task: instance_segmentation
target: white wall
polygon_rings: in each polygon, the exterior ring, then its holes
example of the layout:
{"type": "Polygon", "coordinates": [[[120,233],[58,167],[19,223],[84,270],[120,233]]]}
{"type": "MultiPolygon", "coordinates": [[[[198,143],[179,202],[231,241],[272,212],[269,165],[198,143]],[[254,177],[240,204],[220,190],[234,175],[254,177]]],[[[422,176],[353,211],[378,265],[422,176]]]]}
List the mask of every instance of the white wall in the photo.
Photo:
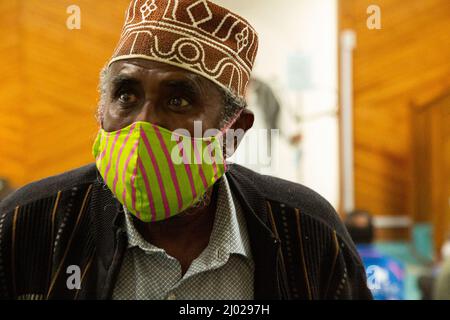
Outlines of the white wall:
{"type": "Polygon", "coordinates": [[[285,111],[282,124],[289,127],[289,132],[302,131],[303,141],[299,149],[290,147],[283,141],[280,145],[279,167],[272,173],[283,178],[304,184],[320,193],[336,207],[339,199],[338,162],[337,91],[337,75],[338,71],[337,58],[337,0],[213,0],[217,3],[234,11],[247,19],[257,31],[260,37],[260,48],[254,71],[254,75],[270,84],[282,101],[285,111]],[[298,72],[297,76],[309,85],[293,88],[288,76],[290,56],[295,55],[303,57],[310,70],[310,78],[306,73],[298,72]],[[293,124],[293,112],[297,113],[303,120],[300,125],[293,124]],[[300,151],[301,157],[299,163],[295,161],[300,151]]]}

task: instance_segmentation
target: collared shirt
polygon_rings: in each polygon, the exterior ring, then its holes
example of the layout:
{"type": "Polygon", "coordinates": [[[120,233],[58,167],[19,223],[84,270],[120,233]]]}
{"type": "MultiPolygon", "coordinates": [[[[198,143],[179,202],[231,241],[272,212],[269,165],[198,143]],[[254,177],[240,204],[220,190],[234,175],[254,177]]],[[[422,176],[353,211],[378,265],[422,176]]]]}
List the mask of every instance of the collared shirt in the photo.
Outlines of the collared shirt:
{"type": "Polygon", "coordinates": [[[246,227],[246,222],[241,207],[234,197],[225,176],[219,180],[217,207],[213,228],[208,246],[192,263],[186,273],[182,275],[180,263],[161,249],[145,241],[134,226],[130,214],[125,210],[126,220],[126,229],[128,237],[128,246],[113,295],[113,299],[159,300],[163,299],[204,300],[220,299],[235,300],[251,300],[254,296],[254,263],[252,258],[249,239],[246,227]]]}

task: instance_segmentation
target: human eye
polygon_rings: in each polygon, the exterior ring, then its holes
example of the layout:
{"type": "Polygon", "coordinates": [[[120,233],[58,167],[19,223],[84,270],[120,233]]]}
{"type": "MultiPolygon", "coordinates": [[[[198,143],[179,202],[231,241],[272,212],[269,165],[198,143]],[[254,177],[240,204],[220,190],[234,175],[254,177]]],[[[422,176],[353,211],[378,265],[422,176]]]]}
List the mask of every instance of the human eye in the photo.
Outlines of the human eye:
{"type": "Polygon", "coordinates": [[[181,97],[175,97],[170,99],[169,98],[168,104],[171,109],[176,109],[174,110],[180,111],[189,107],[191,104],[189,100],[181,97]]]}
{"type": "Polygon", "coordinates": [[[138,100],[138,98],[136,94],[130,91],[124,91],[118,94],[118,101],[121,105],[125,106],[129,106],[135,104],[138,100]]]}

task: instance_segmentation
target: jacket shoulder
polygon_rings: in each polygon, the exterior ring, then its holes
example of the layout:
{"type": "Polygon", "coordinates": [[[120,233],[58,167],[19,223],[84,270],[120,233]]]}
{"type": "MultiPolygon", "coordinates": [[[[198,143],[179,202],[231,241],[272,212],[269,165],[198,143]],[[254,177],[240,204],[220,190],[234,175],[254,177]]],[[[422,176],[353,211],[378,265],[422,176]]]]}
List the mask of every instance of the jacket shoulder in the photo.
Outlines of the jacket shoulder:
{"type": "Polygon", "coordinates": [[[25,205],[38,200],[50,197],[60,191],[65,191],[81,185],[92,183],[97,180],[97,170],[95,164],[91,164],[57,175],[46,178],[29,184],[19,189],[10,195],[0,203],[0,212],[5,211],[7,212],[12,210],[16,207],[25,205]]]}
{"type": "Polygon", "coordinates": [[[58,279],[58,266],[62,266],[69,249],[74,256],[82,262],[86,254],[90,255],[93,249],[91,229],[93,225],[91,216],[86,205],[91,198],[93,186],[97,178],[97,173],[95,165],[89,165],[58,175],[54,176],[29,184],[18,190],[0,203],[0,269],[0,299],[44,299],[48,293],[50,273],[53,279],[58,279]]]}
{"type": "Polygon", "coordinates": [[[319,220],[330,228],[339,232],[345,232],[342,228],[342,223],[336,211],[330,203],[323,197],[311,189],[303,185],[278,178],[272,176],[262,175],[239,165],[234,164],[230,166],[230,172],[238,178],[241,182],[250,184],[255,188],[263,195],[265,199],[271,202],[279,203],[285,206],[298,209],[302,215],[306,215],[310,216],[314,219],[319,220]]]}
{"type": "Polygon", "coordinates": [[[371,299],[371,295],[367,288],[364,267],[355,247],[344,225],[336,211],[331,204],[316,192],[302,185],[270,176],[261,175],[246,168],[236,165],[231,165],[229,172],[238,182],[246,197],[255,198],[251,192],[259,194],[259,200],[266,200],[268,219],[268,226],[280,240],[285,282],[284,286],[292,298],[297,299],[371,299]]]}

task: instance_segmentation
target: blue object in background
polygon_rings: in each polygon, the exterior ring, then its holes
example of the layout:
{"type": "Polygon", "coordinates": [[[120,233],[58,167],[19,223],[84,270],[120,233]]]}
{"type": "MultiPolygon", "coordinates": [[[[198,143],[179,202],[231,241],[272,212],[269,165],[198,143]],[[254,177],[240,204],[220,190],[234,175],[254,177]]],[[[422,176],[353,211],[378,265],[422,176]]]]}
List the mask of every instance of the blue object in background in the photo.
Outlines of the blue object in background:
{"type": "Polygon", "coordinates": [[[369,245],[357,245],[358,251],[363,261],[366,270],[367,278],[367,284],[373,295],[375,300],[405,300],[405,267],[402,262],[389,256],[384,255],[377,250],[373,245],[367,244],[369,245]]]}
{"type": "Polygon", "coordinates": [[[433,254],[435,252],[433,242],[433,226],[429,223],[417,223],[412,227],[413,242],[413,246],[416,252],[420,257],[426,261],[431,263],[434,259],[433,254]]]}

